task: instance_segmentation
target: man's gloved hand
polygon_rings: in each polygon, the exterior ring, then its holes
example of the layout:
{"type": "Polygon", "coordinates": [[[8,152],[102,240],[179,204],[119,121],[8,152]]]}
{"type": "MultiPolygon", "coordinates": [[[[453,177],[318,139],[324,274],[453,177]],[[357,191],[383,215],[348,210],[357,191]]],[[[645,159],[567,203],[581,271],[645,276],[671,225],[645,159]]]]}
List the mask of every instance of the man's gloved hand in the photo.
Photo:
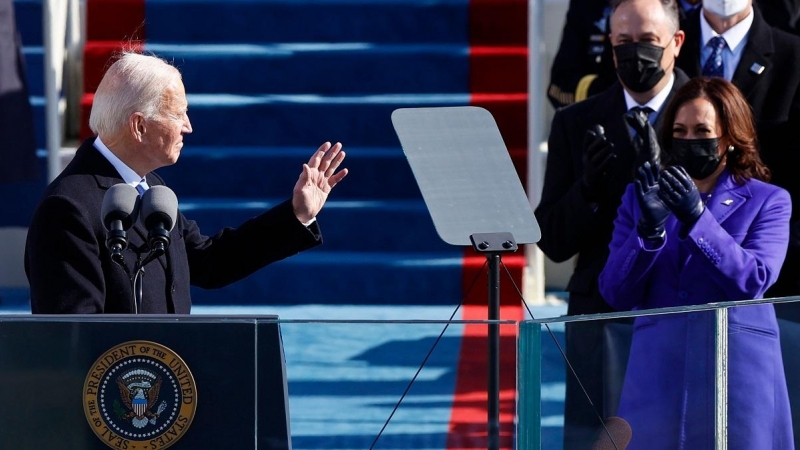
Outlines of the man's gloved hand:
{"type": "Polygon", "coordinates": [[[644,239],[657,239],[663,237],[664,233],[664,224],[671,212],[659,197],[659,167],[646,161],[642,166],[638,167],[635,176],[635,190],[637,197],[639,206],[642,214],[638,223],[637,228],[638,235],[644,239]]]}
{"type": "Polygon", "coordinates": [[[607,175],[609,168],[613,165],[617,158],[615,153],[613,144],[606,139],[603,127],[599,125],[595,125],[586,132],[583,144],[584,149],[583,160],[582,192],[587,201],[593,202],[599,199],[606,186],[607,175]]]}
{"type": "Polygon", "coordinates": [[[679,221],[686,225],[693,225],[704,211],[705,206],[700,197],[699,191],[691,178],[683,167],[679,166],[671,166],[663,171],[660,178],[658,195],[664,203],[675,215],[679,221]]]}
{"type": "Polygon", "coordinates": [[[661,152],[656,133],[644,112],[640,110],[630,110],[625,115],[625,120],[634,131],[634,135],[630,139],[636,155],[635,162],[635,167],[639,167],[648,162],[657,167],[660,165],[660,156],[661,152]]]}

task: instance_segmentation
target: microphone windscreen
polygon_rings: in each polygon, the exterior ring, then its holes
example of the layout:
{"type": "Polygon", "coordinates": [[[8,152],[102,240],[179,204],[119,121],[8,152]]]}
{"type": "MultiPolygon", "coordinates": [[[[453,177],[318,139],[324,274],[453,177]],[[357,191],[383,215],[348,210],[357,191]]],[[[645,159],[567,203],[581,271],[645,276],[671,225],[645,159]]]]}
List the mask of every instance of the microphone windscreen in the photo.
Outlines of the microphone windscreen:
{"type": "Polygon", "coordinates": [[[104,196],[101,208],[101,220],[108,231],[111,227],[111,223],[115,220],[121,220],[123,229],[126,230],[132,226],[136,219],[137,205],[139,198],[138,192],[134,187],[124,183],[120,183],[110,187],[106,192],[104,196]]]}
{"type": "Polygon", "coordinates": [[[162,185],[157,185],[149,188],[144,194],[142,198],[141,209],[141,213],[144,217],[145,227],[149,230],[156,226],[158,223],[162,223],[164,227],[167,231],[171,231],[175,224],[178,212],[178,202],[175,193],[167,187],[162,185]]]}
{"type": "Polygon", "coordinates": [[[604,420],[605,428],[601,427],[598,431],[594,442],[591,447],[591,450],[624,450],[630,442],[632,437],[632,430],[630,424],[622,418],[614,416],[604,420]]]}

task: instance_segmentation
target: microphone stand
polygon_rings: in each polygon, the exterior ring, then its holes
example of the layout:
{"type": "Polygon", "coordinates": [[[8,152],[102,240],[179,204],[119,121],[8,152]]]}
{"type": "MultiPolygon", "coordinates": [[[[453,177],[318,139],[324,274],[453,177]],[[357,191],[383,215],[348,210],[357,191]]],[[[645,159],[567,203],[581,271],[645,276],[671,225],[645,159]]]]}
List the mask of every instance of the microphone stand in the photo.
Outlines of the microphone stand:
{"type": "Polygon", "coordinates": [[[134,308],[134,314],[139,314],[141,308],[143,297],[143,286],[144,266],[141,259],[137,259],[134,268],[135,273],[131,281],[131,285],[133,294],[134,308]]]}
{"type": "MultiPolygon", "coordinates": [[[[474,249],[478,252],[486,255],[488,263],[488,320],[495,322],[500,320],[500,268],[501,254],[514,252],[519,248],[511,233],[503,232],[496,233],[476,233],[470,236],[474,249]]],[[[499,416],[500,342],[500,332],[498,323],[489,323],[488,328],[488,407],[488,450],[498,450],[500,446],[499,432],[500,424],[499,416]]]]}
{"type": "Polygon", "coordinates": [[[134,313],[137,314],[142,310],[143,294],[143,278],[146,265],[160,256],[165,254],[166,248],[163,242],[157,242],[144,259],[138,258],[135,264],[135,274],[132,280],[132,287],[134,298],[134,313]]]}

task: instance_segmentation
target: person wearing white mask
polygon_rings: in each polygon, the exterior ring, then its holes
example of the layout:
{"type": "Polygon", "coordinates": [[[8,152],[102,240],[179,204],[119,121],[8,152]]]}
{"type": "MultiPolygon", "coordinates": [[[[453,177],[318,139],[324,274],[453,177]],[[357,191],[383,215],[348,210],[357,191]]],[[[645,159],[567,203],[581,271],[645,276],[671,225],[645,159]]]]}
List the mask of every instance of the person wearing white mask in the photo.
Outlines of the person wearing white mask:
{"type": "MultiPolygon", "coordinates": [[[[703,0],[702,8],[686,18],[682,25],[685,36],[685,43],[676,64],[691,77],[702,75],[723,77],[739,88],[753,109],[762,159],[773,172],[772,183],[789,191],[793,199],[792,232],[786,260],[777,283],[766,293],[766,297],[778,297],[800,295],[800,178],[796,174],[800,155],[785,145],[792,140],[800,124],[800,37],[780,30],[766,22],[758,7],[750,0],[703,0]]],[[[780,317],[800,321],[800,305],[787,304],[776,308],[780,317]]]]}

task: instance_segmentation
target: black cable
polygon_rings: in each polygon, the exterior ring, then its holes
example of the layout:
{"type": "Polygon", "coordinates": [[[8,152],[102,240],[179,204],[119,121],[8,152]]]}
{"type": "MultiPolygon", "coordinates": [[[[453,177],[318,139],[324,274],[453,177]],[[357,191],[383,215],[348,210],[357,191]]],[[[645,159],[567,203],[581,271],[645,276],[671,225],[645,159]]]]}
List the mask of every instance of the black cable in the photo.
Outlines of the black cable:
{"type": "Polygon", "coordinates": [[[377,435],[369,449],[373,450],[376,444],[405,397],[436,347],[445,333],[460,307],[463,305],[463,299],[471,292],[487,264],[488,264],[488,259],[477,272],[471,283],[445,325],[443,329],[432,345],[430,349],[404,391],[377,435]]]}
{"type": "Polygon", "coordinates": [[[142,298],[143,292],[143,281],[142,277],[144,272],[144,266],[139,267],[139,262],[137,261],[135,274],[132,280],[132,284],[134,299],[134,314],[139,314],[139,310],[141,305],[140,302],[142,298]]]}

